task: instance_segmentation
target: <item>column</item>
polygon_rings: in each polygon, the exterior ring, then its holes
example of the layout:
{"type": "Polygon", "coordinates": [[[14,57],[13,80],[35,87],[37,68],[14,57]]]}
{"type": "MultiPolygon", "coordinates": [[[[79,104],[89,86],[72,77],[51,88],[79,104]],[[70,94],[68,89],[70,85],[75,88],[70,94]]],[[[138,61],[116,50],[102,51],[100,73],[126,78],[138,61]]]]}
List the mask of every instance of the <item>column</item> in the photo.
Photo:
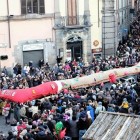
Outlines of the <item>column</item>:
{"type": "Polygon", "coordinates": [[[103,58],[106,58],[108,56],[115,56],[116,52],[116,41],[118,40],[117,36],[118,38],[117,31],[118,25],[115,25],[116,23],[114,5],[114,1],[107,0],[103,0],[102,15],[102,45],[103,49],[102,54],[103,52],[103,58]]]}
{"type": "Polygon", "coordinates": [[[59,4],[59,0],[54,0],[54,11],[55,15],[56,13],[60,13],[59,4]]]}
{"type": "Polygon", "coordinates": [[[84,13],[85,15],[89,15],[90,11],[89,10],[89,0],[84,0],[84,13]]]}
{"type": "MultiPolygon", "coordinates": [[[[86,21],[89,25],[90,23],[90,15],[89,4],[89,0],[84,0],[84,11],[85,19],[84,20],[86,24],[86,21]]],[[[85,64],[89,63],[88,62],[87,59],[88,55],[87,57],[88,48],[87,37],[85,37],[85,39],[83,41],[83,59],[85,64]]]]}

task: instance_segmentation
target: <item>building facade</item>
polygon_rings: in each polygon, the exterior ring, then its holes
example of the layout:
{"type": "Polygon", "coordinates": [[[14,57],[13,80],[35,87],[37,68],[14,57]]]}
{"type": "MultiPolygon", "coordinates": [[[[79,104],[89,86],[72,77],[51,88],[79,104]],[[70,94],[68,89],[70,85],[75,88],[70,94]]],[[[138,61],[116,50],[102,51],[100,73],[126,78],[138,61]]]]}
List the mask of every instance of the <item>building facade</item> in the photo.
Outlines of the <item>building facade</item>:
{"type": "Polygon", "coordinates": [[[102,54],[105,59],[108,55],[114,55],[115,57],[117,47],[119,43],[119,42],[123,42],[123,41],[127,36],[129,32],[129,27],[132,20],[132,15],[131,17],[130,9],[132,9],[132,1],[134,0],[102,0],[103,4],[102,15],[102,51],[103,49],[102,54]]]}
{"type": "Polygon", "coordinates": [[[79,59],[80,57],[84,59],[84,62],[91,61],[93,56],[92,49],[100,47],[101,49],[101,19],[99,11],[101,11],[102,6],[100,4],[100,10],[96,8],[97,3],[99,5],[98,1],[94,2],[91,0],[52,0],[51,2],[48,0],[16,0],[13,2],[9,0],[0,0],[0,9],[2,9],[0,12],[0,50],[0,56],[8,55],[8,59],[2,60],[0,62],[1,67],[13,67],[16,63],[20,63],[22,66],[32,60],[35,66],[41,58],[53,65],[56,61],[57,57],[63,57],[63,63],[66,59],[68,60],[79,59]],[[98,14],[95,13],[98,11],[98,14]]]}
{"type": "Polygon", "coordinates": [[[58,56],[63,58],[63,60],[71,60],[75,59],[78,60],[79,58],[83,58],[84,62],[91,62],[94,55],[98,57],[100,57],[102,53],[102,0],[94,0],[96,1],[90,0],[56,0],[55,3],[55,28],[54,26],[56,38],[57,54],[58,56]]]}
{"type": "Polygon", "coordinates": [[[49,62],[53,64],[54,63],[56,58],[51,56],[56,54],[56,50],[54,41],[55,39],[53,27],[54,23],[54,5],[53,0],[50,4],[50,0],[13,0],[15,1],[7,0],[1,0],[0,3],[0,54],[1,58],[0,63],[2,69],[5,66],[9,69],[13,67],[16,63],[21,63],[19,64],[24,65],[26,62],[28,65],[29,61],[33,61],[33,63],[36,67],[38,64],[39,60],[44,59],[45,62],[49,62]],[[6,59],[3,59],[3,56],[7,56],[6,59]]]}
{"type": "Polygon", "coordinates": [[[65,60],[71,60],[76,59],[83,58],[84,62],[90,62],[94,55],[98,57],[102,56],[106,57],[109,55],[115,55],[116,49],[119,43],[127,34],[129,30],[130,18],[130,8],[133,4],[135,6],[134,0],[50,0],[13,0],[15,1],[7,0],[0,0],[0,56],[5,59],[0,59],[0,67],[13,67],[16,63],[20,63],[22,65],[29,62],[29,61],[33,61],[34,65],[37,66],[40,59],[44,59],[45,62],[49,62],[52,65],[56,63],[56,58],[58,57],[62,58],[62,62],[65,62],[65,60]]]}
{"type": "Polygon", "coordinates": [[[58,56],[63,58],[63,62],[66,60],[71,60],[75,59],[78,60],[79,58],[83,58],[84,62],[90,61],[91,59],[91,27],[92,25],[90,21],[90,17],[89,0],[55,0],[55,22],[54,26],[55,32],[55,38],[57,50],[57,54],[58,56]]]}

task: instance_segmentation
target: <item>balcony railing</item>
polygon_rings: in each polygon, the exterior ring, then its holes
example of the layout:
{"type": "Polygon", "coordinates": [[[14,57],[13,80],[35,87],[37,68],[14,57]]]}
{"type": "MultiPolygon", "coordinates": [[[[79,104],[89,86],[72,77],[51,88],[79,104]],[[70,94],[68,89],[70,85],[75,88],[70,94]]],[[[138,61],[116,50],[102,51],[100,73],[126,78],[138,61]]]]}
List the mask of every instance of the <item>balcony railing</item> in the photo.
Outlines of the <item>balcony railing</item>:
{"type": "Polygon", "coordinates": [[[64,27],[69,26],[67,27],[71,26],[69,27],[74,26],[86,26],[90,25],[89,18],[89,17],[85,15],[81,15],[79,16],[70,16],[60,17],[60,21],[58,25],[57,23],[56,26],[60,27],[64,27]]]}

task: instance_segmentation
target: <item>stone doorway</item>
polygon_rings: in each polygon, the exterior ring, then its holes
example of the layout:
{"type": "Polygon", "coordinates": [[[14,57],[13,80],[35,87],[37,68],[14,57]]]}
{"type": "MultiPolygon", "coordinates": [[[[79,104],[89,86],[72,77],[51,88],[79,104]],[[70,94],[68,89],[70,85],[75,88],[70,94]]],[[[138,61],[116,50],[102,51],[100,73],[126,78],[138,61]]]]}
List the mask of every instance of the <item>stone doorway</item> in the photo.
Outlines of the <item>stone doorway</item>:
{"type": "Polygon", "coordinates": [[[83,43],[80,37],[74,36],[76,37],[72,37],[68,39],[67,44],[67,52],[68,52],[66,57],[67,57],[68,60],[72,60],[76,59],[77,62],[80,58],[83,58],[83,44],[82,46],[83,43]]]}

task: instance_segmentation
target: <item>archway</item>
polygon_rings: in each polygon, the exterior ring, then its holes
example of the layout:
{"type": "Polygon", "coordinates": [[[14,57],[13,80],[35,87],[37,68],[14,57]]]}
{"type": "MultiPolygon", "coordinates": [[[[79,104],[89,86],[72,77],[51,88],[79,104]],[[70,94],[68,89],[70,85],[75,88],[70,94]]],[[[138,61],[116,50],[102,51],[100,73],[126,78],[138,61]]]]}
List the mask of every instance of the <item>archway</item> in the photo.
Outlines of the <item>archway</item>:
{"type": "Polygon", "coordinates": [[[79,36],[74,36],[70,38],[69,38],[67,42],[67,49],[66,53],[67,51],[66,59],[68,60],[72,60],[76,59],[77,62],[80,58],[84,57],[83,56],[83,48],[82,43],[83,45],[82,40],[79,36]]]}

